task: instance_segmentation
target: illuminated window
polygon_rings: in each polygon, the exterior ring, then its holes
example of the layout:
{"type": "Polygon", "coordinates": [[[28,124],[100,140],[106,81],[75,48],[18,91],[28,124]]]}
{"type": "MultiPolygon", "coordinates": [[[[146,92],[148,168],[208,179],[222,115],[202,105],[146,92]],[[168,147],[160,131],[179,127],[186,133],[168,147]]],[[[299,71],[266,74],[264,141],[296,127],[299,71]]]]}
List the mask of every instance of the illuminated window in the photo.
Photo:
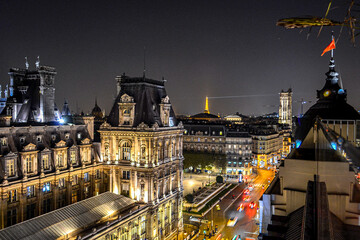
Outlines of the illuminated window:
{"type": "Polygon", "coordinates": [[[45,154],[47,155],[43,155],[42,158],[42,165],[45,170],[48,170],[50,168],[49,159],[49,155],[45,154]]]}
{"type": "Polygon", "coordinates": [[[219,134],[222,136],[223,134],[223,132],[221,130],[219,134]]]}
{"type": "Polygon", "coordinates": [[[27,193],[26,194],[28,198],[31,198],[35,196],[35,185],[31,185],[33,186],[28,186],[27,189],[27,193]]]}
{"type": "Polygon", "coordinates": [[[73,165],[76,164],[76,150],[71,150],[70,153],[70,160],[73,165]]]}
{"type": "Polygon", "coordinates": [[[7,160],[7,169],[8,177],[16,176],[15,175],[15,160],[13,159],[9,159],[11,160],[7,160]]]}
{"type": "Polygon", "coordinates": [[[64,164],[64,159],[63,152],[61,152],[57,154],[58,160],[58,166],[60,167],[64,167],[65,163],[64,164]]]}
{"type": "Polygon", "coordinates": [[[45,182],[42,188],[42,191],[45,193],[51,192],[51,183],[49,182],[46,183],[45,182]]]}
{"type": "Polygon", "coordinates": [[[131,113],[130,109],[125,109],[123,112],[124,116],[130,116],[130,112],[131,113]]]}
{"type": "Polygon", "coordinates": [[[8,192],[9,197],[8,202],[12,203],[10,202],[16,202],[17,200],[17,190],[16,189],[8,191],[8,192]]]}
{"type": "Polygon", "coordinates": [[[129,142],[126,142],[122,144],[121,151],[121,160],[130,160],[131,158],[131,148],[129,142]]]}
{"type": "Polygon", "coordinates": [[[26,160],[26,169],[27,173],[32,173],[33,171],[33,158],[31,156],[27,156],[25,162],[26,160]]]}
{"type": "Polygon", "coordinates": [[[84,174],[84,180],[85,182],[89,182],[90,178],[89,180],[89,173],[87,172],[85,173],[84,174]]]}
{"type": "Polygon", "coordinates": [[[7,146],[7,139],[8,138],[4,137],[2,138],[1,139],[1,145],[3,146],[7,146]]]}

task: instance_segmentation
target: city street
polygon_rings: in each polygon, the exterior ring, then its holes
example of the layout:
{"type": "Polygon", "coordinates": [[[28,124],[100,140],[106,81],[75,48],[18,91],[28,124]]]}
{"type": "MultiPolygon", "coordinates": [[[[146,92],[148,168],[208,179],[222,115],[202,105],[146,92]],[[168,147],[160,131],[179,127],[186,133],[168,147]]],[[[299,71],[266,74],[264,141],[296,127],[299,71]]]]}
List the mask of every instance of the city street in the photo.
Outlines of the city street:
{"type": "Polygon", "coordinates": [[[228,239],[232,239],[235,235],[239,235],[242,237],[250,237],[258,235],[258,226],[257,224],[259,215],[258,208],[258,201],[262,195],[265,189],[261,189],[263,184],[266,189],[269,183],[269,177],[271,181],[274,176],[274,172],[270,170],[266,170],[258,169],[258,174],[256,178],[251,181],[248,186],[252,185],[254,189],[247,195],[244,194],[235,201],[225,213],[225,220],[228,221],[231,217],[237,218],[237,222],[233,227],[225,226],[223,230],[216,235],[221,234],[221,238],[228,239]],[[241,203],[244,205],[244,209],[241,213],[237,210],[241,203]],[[254,202],[256,205],[254,209],[249,208],[250,202],[254,202]],[[249,196],[249,201],[244,201],[244,197],[249,196]]]}
{"type": "MultiPolygon", "coordinates": [[[[239,235],[242,237],[256,237],[258,234],[258,227],[257,223],[259,215],[257,208],[259,199],[268,185],[270,180],[274,177],[274,172],[270,170],[266,170],[258,169],[258,174],[254,179],[250,179],[248,185],[253,187],[253,190],[247,195],[243,193],[245,184],[240,184],[231,192],[219,202],[220,210],[215,207],[206,214],[202,219],[208,220],[208,224],[202,223],[200,229],[200,234],[199,239],[226,239],[231,240],[235,235],[239,235]],[[227,226],[227,222],[231,217],[237,218],[237,221],[233,227],[227,226]],[[217,232],[213,237],[209,238],[209,233],[213,231],[217,226],[217,232]],[[241,204],[245,205],[243,211],[239,212],[238,209],[241,204]],[[252,202],[256,203],[256,206],[252,209],[248,206],[252,202]],[[249,196],[249,200],[244,202],[244,197],[249,196]],[[207,236],[204,238],[204,230],[207,236]],[[265,189],[261,189],[264,184],[265,189]]],[[[188,222],[188,217],[186,217],[184,221],[188,222]]]]}

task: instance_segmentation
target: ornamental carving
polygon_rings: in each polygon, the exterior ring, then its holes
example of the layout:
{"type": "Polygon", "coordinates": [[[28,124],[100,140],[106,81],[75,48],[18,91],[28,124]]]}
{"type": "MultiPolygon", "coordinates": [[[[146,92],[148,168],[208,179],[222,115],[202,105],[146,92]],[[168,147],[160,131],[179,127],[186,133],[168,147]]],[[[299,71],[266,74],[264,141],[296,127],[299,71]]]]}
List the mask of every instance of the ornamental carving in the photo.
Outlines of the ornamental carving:
{"type": "Polygon", "coordinates": [[[157,130],[159,127],[159,125],[156,121],[152,126],[153,130],[157,130]]]}
{"type": "Polygon", "coordinates": [[[123,94],[121,97],[120,102],[123,103],[132,103],[134,102],[134,98],[130,96],[127,94],[123,94]]]}
{"type": "Polygon", "coordinates": [[[24,151],[29,151],[36,150],[36,145],[32,143],[27,144],[29,145],[24,146],[24,151]]]}
{"type": "Polygon", "coordinates": [[[170,100],[168,96],[164,97],[166,98],[162,98],[161,103],[169,104],[170,102],[170,100]]]}
{"type": "Polygon", "coordinates": [[[82,140],[81,143],[82,144],[90,144],[90,139],[88,138],[86,138],[82,140]]]}
{"type": "Polygon", "coordinates": [[[137,127],[137,129],[147,129],[150,127],[148,125],[143,122],[141,122],[137,127]]]}
{"type": "Polygon", "coordinates": [[[100,129],[110,128],[111,127],[109,123],[105,122],[101,124],[100,129]]]}
{"type": "Polygon", "coordinates": [[[57,148],[58,147],[65,147],[66,146],[66,142],[62,140],[61,140],[55,144],[57,148]]]}

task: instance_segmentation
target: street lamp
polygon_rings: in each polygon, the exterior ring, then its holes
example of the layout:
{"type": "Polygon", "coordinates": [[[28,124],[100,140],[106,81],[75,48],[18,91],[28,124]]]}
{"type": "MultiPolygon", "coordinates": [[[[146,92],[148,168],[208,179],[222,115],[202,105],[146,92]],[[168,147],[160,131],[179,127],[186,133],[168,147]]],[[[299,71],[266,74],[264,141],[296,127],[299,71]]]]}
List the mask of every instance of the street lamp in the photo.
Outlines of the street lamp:
{"type": "Polygon", "coordinates": [[[211,171],[209,169],[208,173],[209,177],[209,186],[210,184],[210,177],[211,171]]]}

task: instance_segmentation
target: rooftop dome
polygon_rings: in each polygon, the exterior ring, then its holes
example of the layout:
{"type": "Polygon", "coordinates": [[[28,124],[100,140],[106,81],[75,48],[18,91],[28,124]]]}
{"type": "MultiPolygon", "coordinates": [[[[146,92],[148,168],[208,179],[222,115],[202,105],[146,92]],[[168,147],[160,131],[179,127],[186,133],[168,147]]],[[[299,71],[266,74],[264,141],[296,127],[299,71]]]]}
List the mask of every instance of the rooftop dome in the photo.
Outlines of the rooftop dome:
{"type": "Polygon", "coordinates": [[[97,103],[97,99],[95,99],[95,105],[93,109],[92,108],[92,113],[91,113],[95,118],[96,119],[102,119],[104,117],[103,113],[101,109],[98,105],[97,103]]]}
{"type": "Polygon", "coordinates": [[[360,119],[360,115],[352,106],[347,103],[347,92],[339,84],[338,74],[335,70],[335,62],[333,58],[330,58],[329,70],[326,74],[327,78],[324,86],[322,89],[317,91],[317,95],[318,101],[312,106],[310,108],[298,122],[297,125],[298,125],[295,134],[295,139],[303,140],[313,124],[314,124],[316,116],[318,116],[323,119],[330,119],[353,120],[360,119]]]}

